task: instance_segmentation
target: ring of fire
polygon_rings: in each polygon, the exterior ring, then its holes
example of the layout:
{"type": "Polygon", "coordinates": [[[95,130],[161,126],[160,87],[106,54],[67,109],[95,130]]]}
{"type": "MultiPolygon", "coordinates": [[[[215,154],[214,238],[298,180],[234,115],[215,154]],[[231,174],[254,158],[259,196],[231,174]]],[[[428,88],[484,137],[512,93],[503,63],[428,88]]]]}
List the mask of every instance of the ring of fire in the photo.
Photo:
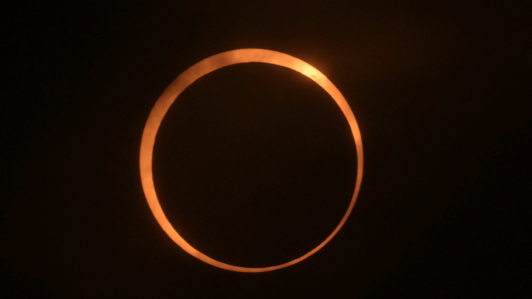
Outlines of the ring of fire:
{"type": "Polygon", "coordinates": [[[355,118],[346,100],[337,88],[319,71],[304,61],[280,52],[261,49],[239,49],[218,54],[205,59],[192,66],[180,75],[170,84],[159,98],[150,113],[143,132],[140,151],[140,172],[143,189],[150,208],[159,224],[173,241],[189,254],[210,265],[228,270],[240,272],[265,272],[280,269],[297,263],[307,258],[318,251],[334,237],[345,223],[353,208],[360,190],[363,170],[363,156],[361,135],[355,118]],[[250,63],[248,62],[265,63],[286,67],[306,76],[318,84],[331,96],[342,111],[348,122],[355,142],[357,155],[357,174],[354,192],[348,208],[340,222],[331,234],[319,245],[304,255],[298,258],[280,265],[256,268],[235,266],[215,260],[200,252],[185,241],[166,218],[158,199],[153,182],[152,165],[153,150],[156,136],[161,123],[169,108],[179,95],[190,85],[202,76],[226,66],[241,63],[250,63]]]}

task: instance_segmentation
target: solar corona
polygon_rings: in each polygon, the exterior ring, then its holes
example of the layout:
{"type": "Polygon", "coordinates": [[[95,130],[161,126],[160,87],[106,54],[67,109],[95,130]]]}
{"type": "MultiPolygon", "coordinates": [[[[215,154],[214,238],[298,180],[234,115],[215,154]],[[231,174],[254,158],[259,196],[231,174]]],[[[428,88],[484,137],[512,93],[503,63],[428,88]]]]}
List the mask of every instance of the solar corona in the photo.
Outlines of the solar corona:
{"type": "Polygon", "coordinates": [[[315,253],[328,243],[338,232],[344,224],[351,213],[360,190],[363,171],[363,156],[361,134],[353,113],[344,97],[331,81],[318,70],[302,60],[280,52],[262,49],[238,49],[211,56],[195,64],[180,75],[169,85],[156,102],[149,115],[142,136],[140,152],[140,170],[142,185],[149,206],[159,224],[162,228],[173,241],[189,254],[210,265],[227,270],[252,273],[272,271],[293,265],[307,258],[315,253]],[[347,210],[337,226],[325,240],[302,256],[282,264],[265,267],[247,267],[232,265],[216,260],[202,253],[187,243],[167,219],[158,199],[153,180],[152,166],[153,150],[157,133],[163,119],[172,104],[185,89],[206,74],[213,72],[223,67],[240,63],[263,63],[281,66],[291,69],[309,78],[324,89],[333,99],[340,108],[348,122],[356,146],[357,162],[357,173],[354,191],[347,210]]]}

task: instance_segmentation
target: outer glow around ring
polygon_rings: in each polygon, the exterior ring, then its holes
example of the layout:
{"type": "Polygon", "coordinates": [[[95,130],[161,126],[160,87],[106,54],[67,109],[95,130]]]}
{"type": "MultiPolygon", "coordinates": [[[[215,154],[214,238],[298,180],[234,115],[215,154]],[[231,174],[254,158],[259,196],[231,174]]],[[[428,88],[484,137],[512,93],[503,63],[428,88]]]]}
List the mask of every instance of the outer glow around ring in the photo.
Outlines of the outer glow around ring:
{"type": "Polygon", "coordinates": [[[265,272],[280,269],[300,262],[315,253],[328,243],[338,232],[349,216],[355,204],[361,185],[363,170],[363,153],[361,136],[357,122],[346,100],[337,88],[319,71],[307,63],[297,58],[275,51],[260,49],[239,49],[218,54],[205,59],[192,66],[176,78],[166,89],[156,102],[149,116],[143,132],[140,151],[140,172],[143,189],[150,208],[159,224],[172,240],[189,254],[213,266],[228,270],[240,272],[265,272]],[[280,265],[256,268],[235,266],[215,260],[200,252],[184,240],[167,219],[160,205],[154,186],[152,170],[152,164],[153,150],[156,136],[161,123],[169,108],[179,95],[190,85],[202,76],[226,66],[241,63],[248,63],[250,62],[265,63],[282,66],[298,72],[310,78],[325,90],[334,100],[341,109],[349,124],[356,146],[358,167],[355,188],[349,207],[338,225],[330,235],[319,245],[301,257],[280,265]]]}

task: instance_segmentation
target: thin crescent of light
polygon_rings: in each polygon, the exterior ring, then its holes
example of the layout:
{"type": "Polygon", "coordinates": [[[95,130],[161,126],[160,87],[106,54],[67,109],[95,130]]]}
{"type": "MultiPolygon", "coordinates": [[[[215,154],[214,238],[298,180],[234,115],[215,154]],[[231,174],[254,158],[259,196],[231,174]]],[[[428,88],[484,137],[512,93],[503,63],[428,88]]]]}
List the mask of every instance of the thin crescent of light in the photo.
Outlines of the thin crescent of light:
{"type": "Polygon", "coordinates": [[[189,254],[213,266],[228,270],[240,272],[265,272],[280,269],[300,262],[315,253],[328,243],[338,232],[344,224],[352,211],[359,193],[363,174],[363,156],[361,135],[355,118],[346,100],[337,88],[319,71],[307,63],[299,59],[280,52],[262,49],[239,49],[218,54],[207,58],[192,66],[176,78],[166,89],[158,99],[150,113],[143,132],[140,151],[140,172],[143,189],[150,208],[159,224],[173,241],[189,254]],[[337,227],[322,243],[304,255],[291,261],[275,266],[253,268],[230,265],[213,259],[200,252],[184,240],[167,219],[158,200],[153,181],[152,166],[153,150],[156,136],[161,123],[169,108],[179,95],[190,85],[202,76],[226,66],[241,63],[251,63],[249,62],[266,63],[281,66],[294,70],[308,77],[324,89],[334,100],[341,109],[349,124],[356,146],[358,169],[354,193],[347,210],[337,227]]]}

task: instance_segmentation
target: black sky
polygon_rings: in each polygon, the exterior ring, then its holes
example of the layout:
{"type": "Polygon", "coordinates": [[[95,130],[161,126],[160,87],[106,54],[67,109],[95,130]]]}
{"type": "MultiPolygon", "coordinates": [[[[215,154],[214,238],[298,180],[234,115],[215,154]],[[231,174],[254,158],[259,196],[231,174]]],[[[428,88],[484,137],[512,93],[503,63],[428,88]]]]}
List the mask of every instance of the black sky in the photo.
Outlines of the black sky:
{"type": "MultiPolygon", "coordinates": [[[[329,297],[333,298],[472,297],[494,294],[506,297],[527,297],[530,273],[526,258],[530,250],[526,217],[530,211],[530,114],[532,55],[530,10],[521,5],[484,1],[263,1],[117,1],[95,2],[22,1],[3,10],[2,25],[3,76],[2,117],[5,148],[0,232],[1,298],[19,298],[216,298],[329,297]],[[237,48],[267,48],[298,57],[322,71],[343,93],[358,120],[364,145],[365,167],[360,196],[350,218],[337,236],[318,253],[293,267],[262,274],[234,273],[212,267],[186,254],[163,232],[148,208],[140,182],[138,159],[142,131],[151,108],[164,89],[180,73],[205,57],[237,48]]],[[[156,186],[169,219],[190,243],[216,258],[243,266],[266,266],[297,257],[318,244],[333,229],[349,203],[356,171],[354,144],[340,111],[326,94],[306,78],[280,67],[253,64],[228,67],[201,78],[184,93],[165,117],[155,145],[154,171],[156,186]]]]}

